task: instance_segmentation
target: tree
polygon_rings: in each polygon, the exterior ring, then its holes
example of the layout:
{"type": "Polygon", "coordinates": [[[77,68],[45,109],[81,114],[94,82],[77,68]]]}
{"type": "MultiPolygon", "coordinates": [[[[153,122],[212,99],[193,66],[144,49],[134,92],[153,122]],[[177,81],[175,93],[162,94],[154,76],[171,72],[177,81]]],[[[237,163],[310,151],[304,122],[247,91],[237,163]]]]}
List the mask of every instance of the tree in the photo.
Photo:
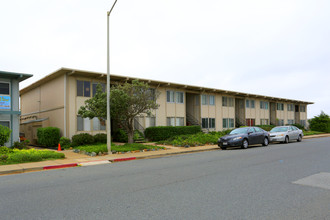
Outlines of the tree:
{"type": "MultiPolygon", "coordinates": [[[[159,94],[150,88],[148,84],[141,82],[137,80],[133,80],[132,83],[117,84],[111,88],[110,99],[110,107],[111,118],[116,120],[117,123],[127,131],[128,137],[128,143],[133,143],[134,129],[134,118],[139,115],[144,114],[150,115],[152,110],[156,109],[160,106],[156,102],[157,97],[158,99],[159,94]]],[[[97,117],[103,122],[106,118],[106,93],[103,92],[101,86],[97,85],[97,92],[95,96],[85,102],[85,106],[83,106],[79,109],[78,114],[85,118],[91,118],[97,117]]]]}
{"type": "Polygon", "coordinates": [[[317,116],[316,116],[312,119],[309,120],[309,125],[311,130],[316,131],[325,132],[330,133],[330,119],[329,115],[325,114],[322,110],[321,113],[321,114],[317,116]]]}
{"type": "Polygon", "coordinates": [[[9,139],[11,132],[11,131],[8,127],[0,125],[0,146],[3,146],[9,139]]]}

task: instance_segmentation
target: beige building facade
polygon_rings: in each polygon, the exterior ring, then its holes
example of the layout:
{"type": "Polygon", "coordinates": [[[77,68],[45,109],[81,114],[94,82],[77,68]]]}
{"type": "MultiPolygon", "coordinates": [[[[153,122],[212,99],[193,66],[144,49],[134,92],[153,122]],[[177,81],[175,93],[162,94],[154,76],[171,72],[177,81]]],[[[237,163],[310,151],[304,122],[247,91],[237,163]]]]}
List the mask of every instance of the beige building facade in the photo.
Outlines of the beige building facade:
{"type": "MultiPolygon", "coordinates": [[[[145,79],[138,79],[147,83],[160,94],[157,100],[159,108],[153,112],[152,116],[140,116],[135,119],[135,129],[143,130],[151,126],[172,126],[201,125],[204,131],[219,131],[245,125],[265,125],[269,124],[280,125],[297,123],[307,126],[307,105],[314,103],[294,100],[216,89],[185,85],[168,82],[164,82],[145,79]]],[[[37,138],[37,128],[51,126],[60,128],[62,136],[71,138],[74,134],[85,133],[95,134],[106,132],[106,127],[96,118],[91,120],[80,117],[77,112],[82,105],[95,94],[97,84],[101,84],[105,89],[106,74],[65,68],[61,68],[20,91],[21,103],[21,130],[30,141],[35,142],[37,138]]],[[[115,75],[111,75],[111,84],[130,82],[136,78],[115,75]]]]}

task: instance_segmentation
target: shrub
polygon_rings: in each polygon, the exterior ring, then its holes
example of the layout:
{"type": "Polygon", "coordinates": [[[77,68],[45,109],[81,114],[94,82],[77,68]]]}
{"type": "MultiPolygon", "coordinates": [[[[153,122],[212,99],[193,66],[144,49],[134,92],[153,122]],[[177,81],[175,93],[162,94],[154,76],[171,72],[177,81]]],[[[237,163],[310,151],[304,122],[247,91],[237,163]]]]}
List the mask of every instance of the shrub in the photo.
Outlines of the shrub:
{"type": "Polygon", "coordinates": [[[22,142],[14,142],[14,143],[12,147],[12,148],[17,149],[27,149],[27,147],[29,144],[30,143],[29,140],[25,140],[22,142]]]}
{"type": "Polygon", "coordinates": [[[169,126],[159,126],[157,127],[148,127],[145,131],[145,137],[150,140],[155,141],[165,140],[172,137],[180,135],[189,134],[195,134],[202,131],[200,126],[175,126],[177,127],[169,126]]]}
{"type": "Polygon", "coordinates": [[[274,125],[256,125],[256,126],[261,128],[265,130],[265,131],[269,131],[273,128],[277,126],[274,125]]]}
{"type": "Polygon", "coordinates": [[[309,120],[309,125],[311,130],[315,131],[324,132],[330,133],[330,119],[329,115],[326,114],[322,111],[320,115],[316,116],[312,119],[309,120]]]}
{"type": "Polygon", "coordinates": [[[97,143],[107,143],[107,135],[103,133],[99,133],[99,134],[94,135],[94,142],[97,143]]]}
{"type": "Polygon", "coordinates": [[[6,162],[7,158],[8,160],[8,155],[6,154],[0,154],[0,162],[6,162]]]}
{"type": "Polygon", "coordinates": [[[71,140],[70,139],[65,137],[61,137],[59,142],[62,148],[66,149],[67,148],[71,147],[71,140]]]}
{"type": "Polygon", "coordinates": [[[72,136],[72,146],[78,146],[92,144],[94,143],[94,137],[91,135],[87,133],[83,133],[79,134],[72,136]]]}
{"type": "Polygon", "coordinates": [[[55,147],[58,145],[60,138],[60,129],[55,127],[47,127],[43,128],[38,128],[37,130],[38,144],[49,147],[55,147]]]}
{"type": "Polygon", "coordinates": [[[9,139],[11,132],[11,131],[8,127],[0,125],[0,146],[3,146],[9,139]]]}
{"type": "Polygon", "coordinates": [[[33,162],[41,161],[45,159],[58,159],[63,158],[65,157],[63,153],[53,152],[55,151],[43,150],[34,150],[36,149],[22,150],[14,149],[13,152],[14,153],[8,154],[8,157],[7,162],[14,163],[33,162]]]}
{"type": "Polygon", "coordinates": [[[128,142],[128,137],[126,132],[122,129],[118,129],[114,132],[113,133],[113,141],[120,142],[124,142],[122,143],[128,142]]]}
{"type": "Polygon", "coordinates": [[[3,146],[1,147],[0,148],[0,155],[3,154],[7,154],[13,152],[13,150],[7,147],[3,146]]]}

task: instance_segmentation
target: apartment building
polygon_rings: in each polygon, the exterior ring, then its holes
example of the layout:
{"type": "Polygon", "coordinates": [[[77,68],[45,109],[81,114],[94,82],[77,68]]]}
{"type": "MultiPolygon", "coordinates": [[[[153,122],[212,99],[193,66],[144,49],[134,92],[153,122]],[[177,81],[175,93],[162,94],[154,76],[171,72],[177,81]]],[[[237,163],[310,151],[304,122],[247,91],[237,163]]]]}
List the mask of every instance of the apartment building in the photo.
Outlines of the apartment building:
{"type": "MultiPolygon", "coordinates": [[[[135,128],[142,130],[151,126],[170,126],[201,125],[205,131],[218,131],[245,125],[275,124],[280,125],[298,123],[306,126],[307,120],[307,105],[313,103],[309,102],[251,94],[225,90],[201,87],[144,79],[138,80],[148,83],[150,87],[158,91],[160,95],[157,101],[159,108],[153,112],[152,116],[141,115],[135,119],[135,128]]],[[[36,131],[38,127],[54,126],[61,129],[62,135],[70,138],[76,134],[86,132],[92,134],[105,132],[106,128],[97,118],[90,120],[79,116],[78,111],[85,101],[93,96],[99,83],[105,88],[107,74],[66,68],[61,68],[20,91],[21,99],[21,131],[25,133],[26,137],[31,140],[37,140],[36,131]]],[[[136,78],[115,75],[111,75],[111,84],[130,82],[136,78]]]]}
{"type": "Polygon", "coordinates": [[[33,75],[12,72],[0,71],[0,125],[8,127],[12,130],[11,135],[9,141],[4,144],[8,147],[12,146],[14,141],[19,141],[19,117],[20,113],[19,108],[19,82],[20,82],[32,76],[33,75]]]}

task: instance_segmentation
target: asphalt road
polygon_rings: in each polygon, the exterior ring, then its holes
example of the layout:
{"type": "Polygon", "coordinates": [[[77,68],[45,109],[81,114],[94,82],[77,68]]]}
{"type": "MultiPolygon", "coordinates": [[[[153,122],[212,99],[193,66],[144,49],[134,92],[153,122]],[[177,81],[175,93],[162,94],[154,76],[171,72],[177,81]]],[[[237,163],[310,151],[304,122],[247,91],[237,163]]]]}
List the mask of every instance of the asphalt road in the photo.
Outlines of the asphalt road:
{"type": "Polygon", "coordinates": [[[303,178],[322,173],[330,174],[330,138],[306,139],[302,143],[274,144],[267,147],[254,147],[246,150],[236,149],[223,151],[219,150],[151,159],[140,160],[104,165],[37,172],[6,176],[0,176],[0,220],[27,219],[309,219],[330,219],[330,181],[321,178],[313,181],[311,186],[292,183],[296,181],[306,182],[303,178]],[[312,186],[319,183],[321,187],[312,186]]]}

